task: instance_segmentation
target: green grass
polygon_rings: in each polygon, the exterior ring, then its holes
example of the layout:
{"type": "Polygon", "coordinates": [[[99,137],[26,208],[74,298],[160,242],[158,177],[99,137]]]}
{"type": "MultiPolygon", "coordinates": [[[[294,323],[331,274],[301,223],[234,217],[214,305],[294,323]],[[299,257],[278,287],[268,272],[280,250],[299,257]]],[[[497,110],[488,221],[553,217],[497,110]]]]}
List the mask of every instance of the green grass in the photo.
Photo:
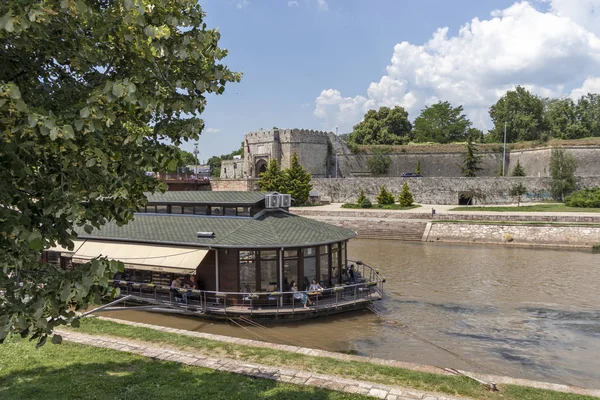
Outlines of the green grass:
{"type": "Polygon", "coordinates": [[[414,204],[414,205],[407,207],[402,207],[398,204],[383,205],[377,204],[373,204],[371,208],[361,208],[359,204],[353,203],[346,203],[341,206],[342,208],[359,209],[369,210],[370,209],[375,209],[398,210],[407,210],[417,208],[422,206],[420,205],[414,204]]]}
{"type": "Polygon", "coordinates": [[[47,344],[39,350],[35,350],[35,344],[19,339],[11,339],[0,346],[0,400],[62,399],[110,400],[115,399],[141,400],[158,399],[182,399],[241,400],[260,399],[285,400],[289,399],[308,400],[316,399],[329,400],[361,400],[369,397],[283,383],[265,379],[260,379],[198,367],[186,366],[173,362],[159,361],[114,350],[98,348],[65,342],[60,345],[47,344]]]}
{"type": "Polygon", "coordinates": [[[169,333],[147,328],[135,327],[95,318],[82,320],[81,325],[76,331],[91,334],[113,336],[165,345],[181,349],[185,349],[212,356],[220,356],[279,367],[288,367],[302,370],[391,385],[404,386],[426,391],[433,391],[482,399],[523,400],[561,399],[574,400],[592,399],[592,397],[574,395],[510,385],[502,385],[500,393],[490,393],[474,381],[464,377],[442,375],[380,365],[364,362],[346,361],[325,357],[316,357],[265,348],[258,348],[169,333]]]}
{"type": "Polygon", "coordinates": [[[478,207],[472,206],[458,207],[448,210],[451,211],[480,211],[503,212],[600,212],[600,208],[589,208],[569,207],[563,204],[553,203],[548,204],[524,205],[519,207],[515,206],[500,206],[478,207]]]}

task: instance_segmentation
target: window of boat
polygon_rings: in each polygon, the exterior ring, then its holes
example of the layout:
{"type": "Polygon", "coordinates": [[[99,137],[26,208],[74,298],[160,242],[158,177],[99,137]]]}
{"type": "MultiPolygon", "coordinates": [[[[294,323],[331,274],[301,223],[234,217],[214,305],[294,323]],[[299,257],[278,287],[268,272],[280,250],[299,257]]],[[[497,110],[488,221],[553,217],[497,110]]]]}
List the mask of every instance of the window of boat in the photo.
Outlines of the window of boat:
{"type": "Polygon", "coordinates": [[[277,250],[266,250],[260,251],[261,260],[260,265],[261,275],[260,273],[261,283],[261,292],[273,292],[278,286],[277,278],[278,262],[278,254],[277,250]]]}
{"type": "Polygon", "coordinates": [[[240,250],[239,253],[240,277],[240,290],[244,291],[249,293],[256,292],[256,260],[254,251],[250,251],[240,250]]]}
{"type": "Polygon", "coordinates": [[[194,206],[184,206],[183,209],[183,214],[194,214],[194,206]]]}
{"type": "Polygon", "coordinates": [[[156,213],[167,213],[167,205],[157,205],[156,208],[156,213]]]}
{"type": "Polygon", "coordinates": [[[283,282],[283,286],[282,290],[285,292],[291,291],[291,283],[298,280],[298,250],[285,250],[284,253],[283,269],[284,277],[283,282]]]}
{"type": "Polygon", "coordinates": [[[47,251],[46,253],[47,257],[47,262],[50,263],[57,265],[61,264],[60,263],[60,252],[51,251],[47,251]]]}
{"type": "Polygon", "coordinates": [[[211,207],[210,215],[217,216],[222,216],[223,214],[223,208],[221,207],[211,207]]]}
{"type": "Polygon", "coordinates": [[[199,215],[207,215],[207,206],[194,206],[194,214],[199,215]]]}
{"type": "Polygon", "coordinates": [[[224,215],[229,216],[235,216],[236,214],[236,208],[227,207],[225,208],[224,209],[224,215]]]}
{"type": "Polygon", "coordinates": [[[347,258],[346,249],[346,242],[342,242],[341,245],[341,263],[342,267],[346,267],[347,265],[347,261],[346,256],[347,258]]]}
{"type": "Polygon", "coordinates": [[[181,214],[183,213],[182,206],[175,205],[171,205],[171,213],[174,214],[181,214]]]}
{"type": "Polygon", "coordinates": [[[250,216],[250,208],[248,207],[237,207],[237,215],[240,216],[250,216]]]}
{"type": "Polygon", "coordinates": [[[339,280],[339,247],[338,243],[335,243],[331,245],[331,277],[332,285],[334,285],[340,283],[339,280]]]}
{"type": "Polygon", "coordinates": [[[146,213],[156,213],[156,206],[154,205],[147,205],[146,208],[146,213]]]}
{"type": "Polygon", "coordinates": [[[329,245],[324,245],[319,247],[319,268],[320,278],[319,282],[321,286],[326,287],[331,286],[331,283],[329,281],[329,265],[330,267],[329,258],[329,245]]]}
{"type": "Polygon", "coordinates": [[[307,290],[311,283],[313,279],[317,279],[316,272],[316,247],[311,247],[302,249],[303,253],[303,281],[298,283],[299,289],[301,286],[301,290],[307,290]]]}

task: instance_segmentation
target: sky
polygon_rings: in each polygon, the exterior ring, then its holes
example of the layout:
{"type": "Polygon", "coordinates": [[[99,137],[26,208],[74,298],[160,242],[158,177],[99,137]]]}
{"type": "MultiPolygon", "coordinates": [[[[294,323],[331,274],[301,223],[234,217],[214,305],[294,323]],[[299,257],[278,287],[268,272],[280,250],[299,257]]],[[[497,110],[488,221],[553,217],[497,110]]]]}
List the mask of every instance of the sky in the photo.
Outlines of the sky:
{"type": "MultiPolygon", "coordinates": [[[[230,52],[223,61],[231,70],[244,73],[241,82],[228,84],[223,96],[210,95],[203,117],[206,126],[199,140],[200,161],[238,149],[245,133],[275,127],[335,131],[337,125],[340,134],[350,132],[368,110],[386,106],[403,105],[413,121],[423,108],[439,101],[449,101],[455,106],[461,105],[475,127],[485,130],[492,128],[487,110],[507,91],[520,84],[542,97],[579,97],[584,94],[600,92],[600,0],[533,0],[527,1],[474,0],[200,0],[209,28],[218,28],[221,34],[220,46],[230,52]]],[[[195,144],[187,142],[181,147],[191,152],[195,144]]]]}

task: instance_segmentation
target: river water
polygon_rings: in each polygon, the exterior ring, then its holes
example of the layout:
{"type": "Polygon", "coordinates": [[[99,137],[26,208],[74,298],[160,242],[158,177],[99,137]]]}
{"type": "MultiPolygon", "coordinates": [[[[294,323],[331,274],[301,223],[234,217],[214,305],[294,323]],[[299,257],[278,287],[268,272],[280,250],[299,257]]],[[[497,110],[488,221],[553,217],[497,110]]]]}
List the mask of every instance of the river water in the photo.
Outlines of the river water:
{"type": "Polygon", "coordinates": [[[121,311],[102,314],[125,319],[192,330],[324,349],[426,364],[600,389],[600,256],[587,252],[494,246],[417,243],[354,239],[349,246],[349,259],[362,260],[379,269],[386,278],[386,298],[376,304],[384,320],[367,311],[262,329],[244,329],[232,324],[143,312],[121,311]]]}

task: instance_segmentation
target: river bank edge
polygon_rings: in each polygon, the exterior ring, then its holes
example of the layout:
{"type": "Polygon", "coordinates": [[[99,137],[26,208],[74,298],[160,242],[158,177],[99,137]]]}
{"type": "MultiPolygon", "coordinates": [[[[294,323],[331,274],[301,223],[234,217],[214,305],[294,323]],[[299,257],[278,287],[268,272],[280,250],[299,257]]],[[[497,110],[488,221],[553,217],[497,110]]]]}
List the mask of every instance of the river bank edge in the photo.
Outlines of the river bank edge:
{"type": "MultiPolygon", "coordinates": [[[[409,370],[418,373],[433,374],[448,377],[459,377],[440,367],[348,354],[291,345],[287,345],[255,340],[198,332],[118,319],[114,318],[98,316],[89,316],[88,319],[123,325],[133,329],[138,328],[145,328],[162,333],[191,338],[205,339],[223,343],[227,345],[242,346],[259,349],[266,349],[315,358],[324,358],[336,360],[340,362],[352,362],[369,364],[376,366],[396,368],[400,370],[409,370]]],[[[569,385],[523,379],[504,376],[486,374],[467,371],[458,371],[465,375],[485,382],[524,388],[524,390],[539,390],[585,396],[600,397],[600,389],[590,389],[569,385]]],[[[79,330],[70,328],[65,332],[76,332],[79,330]]],[[[115,337],[119,337],[118,333],[114,332],[115,337]]],[[[113,334],[108,332],[109,337],[113,334]]]]}

